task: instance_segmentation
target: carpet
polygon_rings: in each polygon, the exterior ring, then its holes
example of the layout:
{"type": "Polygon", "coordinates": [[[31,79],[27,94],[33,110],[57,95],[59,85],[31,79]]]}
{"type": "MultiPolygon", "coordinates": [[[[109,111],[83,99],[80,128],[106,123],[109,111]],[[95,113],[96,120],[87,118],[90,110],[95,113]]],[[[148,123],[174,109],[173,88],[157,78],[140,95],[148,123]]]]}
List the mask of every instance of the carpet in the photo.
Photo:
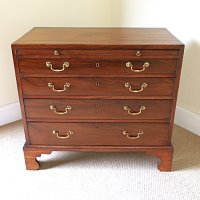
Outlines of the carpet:
{"type": "Polygon", "coordinates": [[[157,169],[158,158],[140,153],[97,153],[63,152],[54,152],[50,155],[43,155],[38,159],[41,164],[41,170],[35,171],[27,171],[25,168],[22,148],[25,141],[23,131],[22,122],[19,121],[0,127],[0,156],[1,160],[0,169],[0,200],[7,200],[15,199],[26,200],[60,200],[64,199],[77,200],[154,200],[162,199],[163,200],[200,200],[200,137],[180,127],[175,126],[173,132],[173,143],[174,147],[173,168],[173,172],[159,172],[157,169]]]}

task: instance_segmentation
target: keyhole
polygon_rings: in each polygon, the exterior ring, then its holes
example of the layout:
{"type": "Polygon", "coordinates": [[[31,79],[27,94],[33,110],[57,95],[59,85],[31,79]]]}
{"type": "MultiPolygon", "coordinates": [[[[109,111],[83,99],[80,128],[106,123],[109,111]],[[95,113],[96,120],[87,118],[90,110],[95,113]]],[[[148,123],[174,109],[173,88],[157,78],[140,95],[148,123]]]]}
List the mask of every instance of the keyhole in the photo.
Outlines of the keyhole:
{"type": "Polygon", "coordinates": [[[99,107],[99,102],[97,102],[96,105],[96,107],[99,107]]]}
{"type": "Polygon", "coordinates": [[[99,86],[99,81],[96,81],[96,86],[99,86]]]}
{"type": "Polygon", "coordinates": [[[99,67],[100,66],[99,63],[100,62],[96,63],[96,67],[99,67]]]}
{"type": "Polygon", "coordinates": [[[100,127],[98,125],[97,124],[97,127],[96,127],[99,132],[100,127]]]}

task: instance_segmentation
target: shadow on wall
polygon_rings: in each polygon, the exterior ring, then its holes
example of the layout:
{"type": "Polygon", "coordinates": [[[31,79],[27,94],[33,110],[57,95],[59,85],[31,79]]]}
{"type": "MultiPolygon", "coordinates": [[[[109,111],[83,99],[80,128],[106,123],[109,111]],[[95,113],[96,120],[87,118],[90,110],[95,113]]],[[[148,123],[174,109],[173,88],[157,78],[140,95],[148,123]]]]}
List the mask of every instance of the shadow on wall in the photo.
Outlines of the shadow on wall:
{"type": "Polygon", "coordinates": [[[180,85],[180,89],[179,94],[178,103],[181,107],[181,105],[187,109],[187,106],[189,106],[188,109],[196,113],[200,113],[200,86],[199,81],[200,83],[199,73],[200,75],[200,65],[199,67],[200,59],[200,44],[196,41],[190,41],[187,45],[186,43],[185,50],[181,78],[180,85]]]}

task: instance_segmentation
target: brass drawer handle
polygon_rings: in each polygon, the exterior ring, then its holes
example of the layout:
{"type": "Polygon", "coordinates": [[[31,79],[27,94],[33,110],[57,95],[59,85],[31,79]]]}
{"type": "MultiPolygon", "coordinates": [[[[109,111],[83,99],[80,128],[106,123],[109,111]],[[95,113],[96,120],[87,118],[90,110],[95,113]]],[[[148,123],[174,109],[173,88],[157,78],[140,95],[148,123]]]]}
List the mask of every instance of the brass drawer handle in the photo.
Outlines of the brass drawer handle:
{"type": "Polygon", "coordinates": [[[52,133],[55,134],[56,134],[57,138],[62,139],[66,139],[70,137],[71,134],[72,136],[73,132],[74,131],[69,130],[66,134],[66,136],[63,136],[59,135],[59,132],[55,130],[54,129],[52,133]]]}
{"type": "Polygon", "coordinates": [[[124,134],[127,138],[132,139],[137,139],[141,136],[139,135],[143,135],[145,133],[142,131],[138,131],[137,136],[131,136],[129,132],[127,131],[123,131],[123,136],[124,134]]]}
{"type": "Polygon", "coordinates": [[[139,89],[132,89],[132,87],[130,83],[125,83],[125,87],[129,89],[129,91],[136,93],[141,92],[145,89],[143,88],[146,88],[148,86],[147,83],[142,83],[141,88],[139,89]]]}
{"type": "Polygon", "coordinates": [[[145,106],[141,106],[139,112],[131,112],[129,107],[128,106],[124,106],[124,110],[129,112],[128,113],[128,114],[133,115],[138,115],[142,113],[142,111],[144,111],[146,109],[145,106]]]}
{"type": "Polygon", "coordinates": [[[143,68],[141,69],[133,69],[134,66],[133,65],[131,62],[126,62],[126,67],[130,68],[129,67],[131,68],[131,71],[136,72],[142,72],[143,71],[151,65],[147,62],[146,61],[143,65],[143,68]]]}
{"type": "Polygon", "coordinates": [[[51,104],[50,109],[54,111],[54,113],[61,115],[69,113],[67,112],[73,108],[71,106],[67,106],[65,107],[65,111],[57,111],[56,106],[52,105],[51,104]]]}
{"type": "Polygon", "coordinates": [[[61,69],[53,69],[53,64],[52,66],[51,62],[46,62],[46,67],[50,68],[52,71],[56,72],[60,72],[65,70],[66,67],[67,69],[70,65],[69,64],[69,62],[64,62],[61,69]]]}
{"type": "Polygon", "coordinates": [[[70,83],[66,83],[64,84],[64,88],[62,89],[55,89],[55,87],[53,83],[48,83],[48,87],[52,88],[52,90],[58,92],[62,92],[66,90],[66,89],[70,87],[70,83]]]}

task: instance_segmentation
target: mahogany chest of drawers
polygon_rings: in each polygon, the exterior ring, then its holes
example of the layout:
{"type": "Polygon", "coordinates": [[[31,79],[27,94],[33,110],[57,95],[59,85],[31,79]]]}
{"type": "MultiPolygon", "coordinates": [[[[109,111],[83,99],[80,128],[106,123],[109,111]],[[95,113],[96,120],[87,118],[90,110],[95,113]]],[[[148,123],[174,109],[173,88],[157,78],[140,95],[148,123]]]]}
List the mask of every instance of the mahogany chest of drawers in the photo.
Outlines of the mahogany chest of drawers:
{"type": "Polygon", "coordinates": [[[12,44],[12,48],[17,82],[26,140],[24,147],[24,152],[26,168],[30,170],[39,169],[39,164],[36,158],[42,154],[49,154],[53,151],[83,151],[106,152],[144,152],[160,158],[160,163],[158,167],[160,171],[171,171],[173,150],[171,139],[177,95],[184,49],[184,45],[164,28],[35,28],[12,44]]]}

